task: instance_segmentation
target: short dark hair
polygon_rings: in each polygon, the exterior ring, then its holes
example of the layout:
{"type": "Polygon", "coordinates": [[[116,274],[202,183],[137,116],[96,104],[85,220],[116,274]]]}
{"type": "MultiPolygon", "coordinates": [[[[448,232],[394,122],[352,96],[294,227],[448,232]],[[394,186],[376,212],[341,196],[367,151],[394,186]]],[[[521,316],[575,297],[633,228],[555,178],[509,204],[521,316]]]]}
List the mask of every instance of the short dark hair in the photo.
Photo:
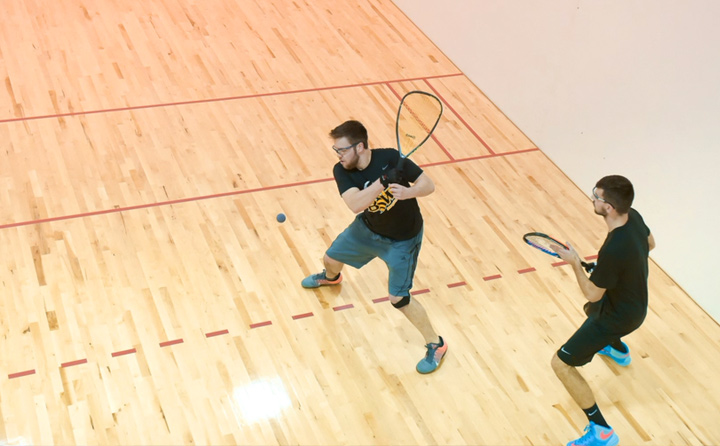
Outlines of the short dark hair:
{"type": "Polygon", "coordinates": [[[604,199],[615,208],[618,213],[624,214],[628,213],[634,199],[634,189],[632,183],[625,177],[618,175],[610,175],[602,178],[596,183],[596,187],[604,190],[604,199]]]}
{"type": "Polygon", "coordinates": [[[344,137],[346,137],[351,144],[363,143],[365,148],[368,148],[368,134],[366,128],[361,122],[354,120],[349,120],[330,130],[329,136],[333,139],[338,139],[344,137]]]}

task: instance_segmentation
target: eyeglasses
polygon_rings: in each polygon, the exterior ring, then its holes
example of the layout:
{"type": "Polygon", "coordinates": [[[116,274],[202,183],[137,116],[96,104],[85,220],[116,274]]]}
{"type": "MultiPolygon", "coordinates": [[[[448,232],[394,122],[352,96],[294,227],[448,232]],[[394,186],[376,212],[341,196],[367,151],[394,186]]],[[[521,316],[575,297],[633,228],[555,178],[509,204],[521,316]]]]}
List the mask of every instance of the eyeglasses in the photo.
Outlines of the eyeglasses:
{"type": "Polygon", "coordinates": [[[333,144],[332,149],[339,155],[343,155],[346,151],[355,147],[362,142],[360,141],[357,142],[349,146],[342,148],[335,147],[333,144]]]}
{"type": "Polygon", "coordinates": [[[614,207],[614,205],[608,201],[601,197],[597,195],[596,191],[597,187],[597,186],[592,189],[592,194],[594,198],[595,199],[599,201],[603,202],[610,205],[614,207]]]}

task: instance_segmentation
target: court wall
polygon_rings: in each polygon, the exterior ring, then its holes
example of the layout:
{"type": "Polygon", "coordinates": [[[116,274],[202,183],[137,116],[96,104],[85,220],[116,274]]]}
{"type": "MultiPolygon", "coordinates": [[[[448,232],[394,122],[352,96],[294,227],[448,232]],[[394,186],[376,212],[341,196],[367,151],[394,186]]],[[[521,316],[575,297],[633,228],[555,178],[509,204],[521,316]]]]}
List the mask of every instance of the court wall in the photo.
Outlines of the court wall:
{"type": "Polygon", "coordinates": [[[597,179],[607,174],[623,174],[636,184],[636,208],[642,212],[659,245],[651,257],[716,320],[720,321],[720,295],[715,280],[715,256],[718,244],[710,234],[720,226],[720,208],[716,199],[720,186],[717,122],[720,116],[720,59],[718,55],[720,3],[713,0],[634,0],[628,1],[544,0],[540,1],[464,0],[441,2],[426,0],[393,0],[519,128],[565,172],[578,187],[588,194],[597,179]]]}

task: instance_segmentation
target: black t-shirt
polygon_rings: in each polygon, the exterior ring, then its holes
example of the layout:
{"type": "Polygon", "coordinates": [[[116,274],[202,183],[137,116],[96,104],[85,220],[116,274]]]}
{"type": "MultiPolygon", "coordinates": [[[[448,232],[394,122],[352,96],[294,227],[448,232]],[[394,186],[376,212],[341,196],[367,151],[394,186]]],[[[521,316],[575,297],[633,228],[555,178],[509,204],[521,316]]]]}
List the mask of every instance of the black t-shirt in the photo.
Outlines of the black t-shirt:
{"type": "Polygon", "coordinates": [[[646,316],[648,303],[648,290],[647,286],[649,245],[648,240],[650,231],[639,213],[635,209],[630,209],[627,223],[611,231],[608,235],[598,254],[597,265],[589,279],[597,286],[607,290],[600,302],[599,318],[602,322],[614,327],[625,327],[633,329],[640,325],[646,316]]]}
{"type": "MultiPolygon", "coordinates": [[[[416,199],[396,200],[388,188],[375,199],[373,204],[363,211],[363,220],[370,230],[385,237],[396,240],[406,240],[415,236],[421,231],[423,224],[422,216],[416,199]]],[[[354,187],[363,190],[387,172],[395,167],[400,159],[399,152],[394,149],[371,149],[371,160],[368,166],[362,170],[355,169],[347,170],[339,163],[334,166],[333,173],[340,195],[354,187]]],[[[423,172],[421,168],[408,158],[403,163],[403,180],[401,184],[405,186],[410,186],[410,182],[415,182],[423,172]]]]}

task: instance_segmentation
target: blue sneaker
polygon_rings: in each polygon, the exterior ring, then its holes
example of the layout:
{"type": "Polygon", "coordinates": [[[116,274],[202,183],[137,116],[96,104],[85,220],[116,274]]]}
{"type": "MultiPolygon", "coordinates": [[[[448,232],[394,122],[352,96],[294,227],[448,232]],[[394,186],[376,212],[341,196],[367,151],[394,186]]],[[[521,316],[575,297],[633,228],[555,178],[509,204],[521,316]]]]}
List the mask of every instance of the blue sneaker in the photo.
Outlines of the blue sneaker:
{"type": "Polygon", "coordinates": [[[630,364],[631,362],[630,352],[628,347],[623,341],[622,343],[627,351],[624,354],[609,345],[597,352],[600,355],[607,356],[614,360],[618,364],[624,367],[630,364]]]}
{"type": "Polygon", "coordinates": [[[616,446],[619,442],[619,437],[617,436],[612,428],[608,428],[598,425],[591,421],[585,429],[585,434],[578,439],[567,443],[567,446],[616,446]]]}
{"type": "Polygon", "coordinates": [[[309,276],[302,280],[301,285],[305,288],[316,288],[321,286],[330,285],[334,285],[338,284],[342,282],[342,275],[340,274],[337,279],[330,281],[326,276],[324,269],[322,272],[315,274],[309,276]]]}
{"type": "Polygon", "coordinates": [[[441,344],[435,343],[430,343],[426,345],[427,351],[426,356],[417,364],[416,369],[420,374],[427,374],[435,371],[440,365],[448,347],[446,342],[440,337],[441,344]]]}

